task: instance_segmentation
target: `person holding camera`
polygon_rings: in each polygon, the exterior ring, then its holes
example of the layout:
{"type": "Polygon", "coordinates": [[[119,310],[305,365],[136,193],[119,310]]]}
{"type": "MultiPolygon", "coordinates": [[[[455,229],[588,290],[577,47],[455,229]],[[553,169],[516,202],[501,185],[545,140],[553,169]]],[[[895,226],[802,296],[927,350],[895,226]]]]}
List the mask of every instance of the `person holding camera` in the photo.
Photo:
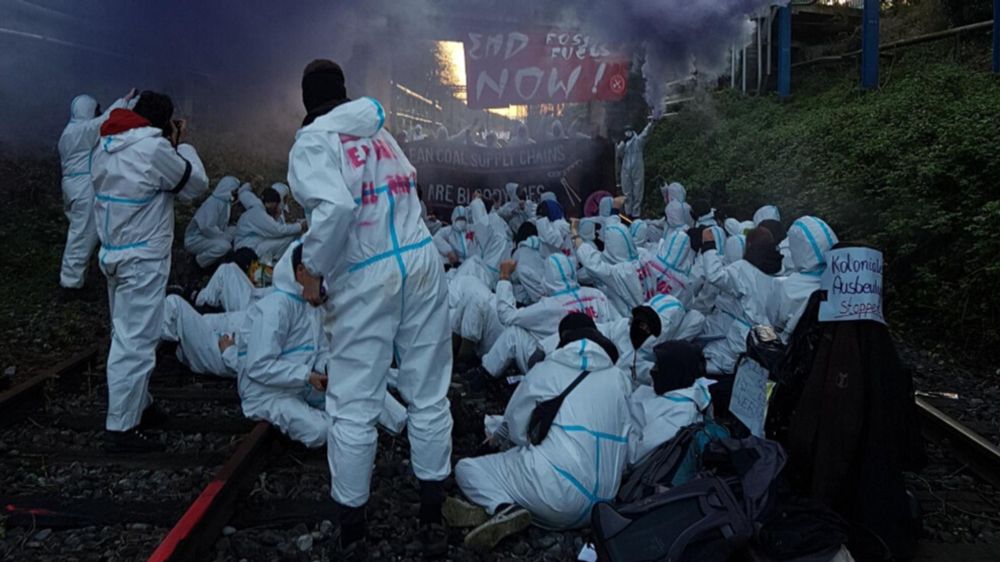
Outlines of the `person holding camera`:
{"type": "Polygon", "coordinates": [[[109,397],[106,425],[108,447],[113,450],[133,452],[160,450],[164,446],[149,439],[138,430],[162,420],[162,415],[153,407],[148,385],[156,360],[155,353],[163,321],[165,290],[169,273],[174,224],[174,198],[190,203],[208,188],[208,179],[198,154],[191,145],[181,143],[186,129],[184,120],[173,120],[173,102],[167,95],[144,91],[132,110],[116,108],[101,127],[99,144],[93,155],[92,178],[95,194],[95,215],[101,247],[99,253],[100,266],[107,279],[112,328],[112,339],[106,367],[109,397]]]}

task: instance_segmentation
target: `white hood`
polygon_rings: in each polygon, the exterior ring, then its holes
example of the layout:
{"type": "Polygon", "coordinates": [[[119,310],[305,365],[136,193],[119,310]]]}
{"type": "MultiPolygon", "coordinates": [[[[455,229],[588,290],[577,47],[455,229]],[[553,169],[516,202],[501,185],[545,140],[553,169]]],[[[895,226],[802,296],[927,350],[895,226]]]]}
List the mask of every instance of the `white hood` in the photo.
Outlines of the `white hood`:
{"type": "Polygon", "coordinates": [[[630,233],[636,246],[645,245],[648,241],[649,225],[643,220],[639,219],[634,221],[629,228],[630,233]]]}
{"type": "Polygon", "coordinates": [[[765,205],[757,210],[754,214],[753,217],[754,226],[759,226],[762,221],[769,220],[775,220],[780,222],[781,219],[779,210],[776,206],[770,205],[765,205]]]}
{"type": "Polygon", "coordinates": [[[240,202],[246,211],[257,207],[263,207],[263,203],[255,193],[251,190],[247,190],[239,192],[238,199],[240,202]]]}
{"type": "Polygon", "coordinates": [[[517,200],[517,191],[519,187],[519,184],[512,182],[505,184],[505,191],[507,195],[508,201],[512,202],[517,200]]]}
{"type": "Polygon", "coordinates": [[[100,144],[102,150],[107,153],[114,153],[122,150],[132,145],[148,138],[158,137],[162,137],[162,132],[158,127],[147,126],[127,130],[123,132],[101,137],[100,144]]]}
{"type": "Polygon", "coordinates": [[[794,221],[788,233],[789,248],[793,266],[796,272],[807,273],[822,271],[826,264],[825,255],[838,241],[836,234],[825,222],[818,218],[810,216],[805,216],[794,221]]]}
{"type": "Polygon", "coordinates": [[[296,137],[306,132],[324,131],[366,138],[374,136],[384,125],[385,113],[380,103],[372,98],[365,97],[339,105],[328,113],[316,118],[314,122],[307,126],[300,129],[296,137]]]}
{"type": "Polygon", "coordinates": [[[98,105],[96,100],[88,95],[84,94],[76,97],[71,101],[71,105],[70,118],[71,122],[84,121],[95,118],[95,112],[98,105]]]}
{"type": "Polygon", "coordinates": [[[683,228],[689,226],[690,218],[690,213],[683,203],[676,201],[668,202],[665,212],[665,216],[668,228],[673,229],[683,228]]]}
{"type": "Polygon", "coordinates": [[[741,222],[733,218],[727,218],[724,222],[724,226],[726,233],[730,236],[737,236],[743,234],[743,227],[741,222]]]}
{"type": "Polygon", "coordinates": [[[660,251],[658,258],[669,267],[677,271],[687,272],[691,266],[694,258],[689,236],[685,231],[676,230],[669,233],[663,243],[659,244],[660,251]]]}
{"type": "Polygon", "coordinates": [[[600,200],[599,205],[599,217],[608,217],[612,215],[613,207],[613,197],[605,197],[600,200]]]}
{"type": "Polygon", "coordinates": [[[573,291],[579,289],[579,285],[576,275],[576,271],[566,255],[560,253],[550,255],[546,261],[545,278],[545,288],[549,296],[555,296],[573,291]]]}
{"type": "Polygon", "coordinates": [[[212,195],[225,201],[230,201],[233,191],[239,189],[240,185],[239,180],[232,176],[225,176],[217,183],[213,191],[212,195]]]}
{"type": "Polygon", "coordinates": [[[290,192],[290,189],[287,184],[280,182],[275,182],[271,187],[278,193],[280,197],[284,200],[290,192]]]}
{"type": "Polygon", "coordinates": [[[622,225],[616,224],[609,224],[604,227],[602,231],[602,237],[604,241],[604,258],[610,263],[617,264],[638,259],[638,253],[632,236],[622,225]]]}

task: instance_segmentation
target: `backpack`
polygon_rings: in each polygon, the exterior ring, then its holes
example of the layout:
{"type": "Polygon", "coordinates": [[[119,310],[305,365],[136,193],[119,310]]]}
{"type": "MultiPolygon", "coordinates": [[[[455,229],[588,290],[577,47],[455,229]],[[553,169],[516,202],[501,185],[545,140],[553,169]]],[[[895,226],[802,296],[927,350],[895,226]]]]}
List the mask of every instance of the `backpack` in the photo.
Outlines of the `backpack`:
{"type": "Polygon", "coordinates": [[[772,488],[785,462],[785,452],[778,443],[754,437],[739,440],[726,438],[712,439],[703,448],[702,471],[692,480],[638,500],[613,506],[606,503],[597,503],[590,514],[599,548],[607,561],[676,561],[689,560],[701,562],[724,561],[753,539],[756,523],[769,515],[774,496],[772,488]]]}
{"type": "Polygon", "coordinates": [[[607,503],[598,503],[593,508],[591,518],[601,558],[611,562],[677,561],[724,562],[752,538],[754,527],[752,520],[746,517],[732,488],[733,483],[719,477],[709,476],[695,479],[664,492],[647,497],[636,502],[615,507],[607,503]]]}
{"type": "Polygon", "coordinates": [[[704,422],[689,425],[681,428],[675,436],[652,451],[642,462],[638,464],[621,484],[617,498],[620,503],[634,502],[662,491],[690,481],[702,468],[702,453],[707,444],[713,440],[729,437],[729,433],[725,428],[706,416],[704,422]]]}

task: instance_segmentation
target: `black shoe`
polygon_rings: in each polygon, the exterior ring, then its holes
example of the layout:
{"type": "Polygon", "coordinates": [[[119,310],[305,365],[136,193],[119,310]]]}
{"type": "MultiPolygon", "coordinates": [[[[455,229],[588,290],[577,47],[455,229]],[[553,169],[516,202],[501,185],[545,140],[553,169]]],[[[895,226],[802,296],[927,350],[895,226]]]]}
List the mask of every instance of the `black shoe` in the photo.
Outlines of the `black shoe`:
{"type": "Polygon", "coordinates": [[[463,376],[469,388],[473,392],[482,392],[485,388],[487,383],[492,377],[488,371],[483,366],[478,366],[464,372],[463,376]]]}
{"type": "Polygon", "coordinates": [[[167,424],[170,419],[169,415],[167,414],[154,403],[146,408],[142,414],[138,428],[144,430],[152,429],[161,427],[167,424]]]}
{"type": "Polygon", "coordinates": [[[426,560],[435,560],[445,558],[448,553],[448,535],[447,530],[443,524],[428,524],[421,526],[419,533],[419,539],[421,544],[423,557],[426,560]]]}
{"type": "Polygon", "coordinates": [[[107,452],[130,453],[160,452],[165,450],[164,445],[154,440],[145,434],[135,429],[125,431],[107,431],[105,434],[105,448],[107,452]]]}

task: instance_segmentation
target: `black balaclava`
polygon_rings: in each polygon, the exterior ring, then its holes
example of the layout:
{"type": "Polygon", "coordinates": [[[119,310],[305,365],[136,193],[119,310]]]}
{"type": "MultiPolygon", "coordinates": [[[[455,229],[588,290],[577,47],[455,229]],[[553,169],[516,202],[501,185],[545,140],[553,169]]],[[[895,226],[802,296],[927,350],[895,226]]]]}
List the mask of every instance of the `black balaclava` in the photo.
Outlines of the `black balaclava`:
{"type": "Polygon", "coordinates": [[[778,221],[773,219],[769,219],[761,222],[758,226],[766,229],[770,232],[775,243],[779,243],[787,237],[787,232],[783,225],[778,221]]]}
{"type": "Polygon", "coordinates": [[[744,259],[753,265],[759,270],[768,275],[775,275],[781,270],[783,257],[777,249],[776,244],[770,230],[761,226],[750,230],[747,234],[747,242],[744,255],[744,259]]]}
{"type": "Polygon", "coordinates": [[[233,261],[240,269],[246,273],[249,273],[249,270],[253,262],[258,260],[258,256],[253,249],[245,247],[241,247],[234,252],[233,261]]]}
{"type": "Polygon", "coordinates": [[[660,336],[662,329],[662,324],[659,316],[650,306],[640,306],[632,309],[632,317],[630,325],[630,340],[634,350],[638,350],[650,336],[655,338],[660,336]]]}
{"type": "Polygon", "coordinates": [[[557,347],[561,348],[573,342],[585,339],[593,342],[600,346],[610,358],[613,364],[618,362],[619,352],[614,344],[597,330],[596,324],[588,315],[577,312],[568,314],[560,323],[558,330],[560,339],[557,347]]]}
{"type": "Polygon", "coordinates": [[[705,376],[706,364],[701,348],[692,343],[684,341],[666,341],[654,347],[656,363],[650,374],[653,381],[653,387],[656,394],[661,395],[671,391],[691,387],[698,378],[705,376]]]}
{"type": "Polygon", "coordinates": [[[349,100],[347,96],[344,73],[340,66],[332,61],[324,59],[316,59],[305,68],[301,84],[302,88],[302,98],[307,114],[302,126],[310,124],[318,117],[328,112],[337,106],[349,100]]]}
{"type": "Polygon", "coordinates": [[[514,245],[516,246],[525,240],[532,236],[538,236],[537,228],[532,222],[523,222],[514,236],[514,245]]]}
{"type": "Polygon", "coordinates": [[[696,254],[701,252],[702,246],[702,234],[706,227],[702,226],[695,226],[686,231],[689,236],[690,247],[696,254]]]}

